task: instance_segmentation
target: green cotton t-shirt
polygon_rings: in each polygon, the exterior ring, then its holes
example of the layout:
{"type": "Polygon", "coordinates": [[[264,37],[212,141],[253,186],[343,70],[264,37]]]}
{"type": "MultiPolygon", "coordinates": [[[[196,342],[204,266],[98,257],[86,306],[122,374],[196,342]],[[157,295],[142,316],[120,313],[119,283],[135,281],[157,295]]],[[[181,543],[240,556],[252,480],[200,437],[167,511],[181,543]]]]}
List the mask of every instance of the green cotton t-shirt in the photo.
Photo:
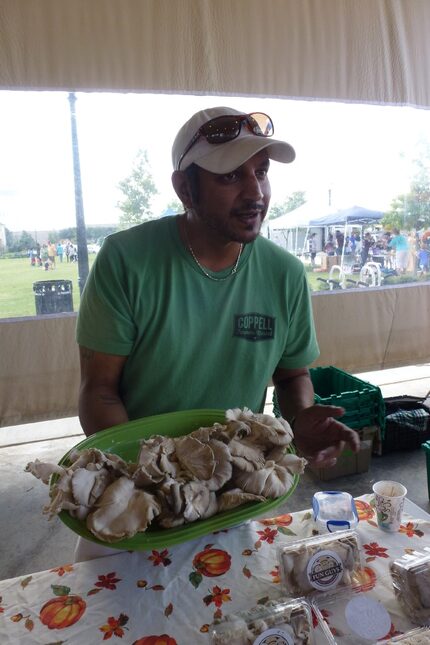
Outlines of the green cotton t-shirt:
{"type": "MultiPolygon", "coordinates": [[[[106,237],[90,273],[82,296],[77,327],[77,340],[79,344],[99,352],[127,356],[120,384],[120,393],[130,419],[161,413],[188,409],[246,407],[255,412],[263,410],[267,386],[276,368],[300,368],[309,365],[319,354],[315,334],[308,286],[302,262],[262,236],[244,247],[237,272],[223,281],[214,281],[205,276],[179,238],[177,217],[164,217],[106,237]]],[[[229,276],[229,269],[212,275],[229,276]]]]}

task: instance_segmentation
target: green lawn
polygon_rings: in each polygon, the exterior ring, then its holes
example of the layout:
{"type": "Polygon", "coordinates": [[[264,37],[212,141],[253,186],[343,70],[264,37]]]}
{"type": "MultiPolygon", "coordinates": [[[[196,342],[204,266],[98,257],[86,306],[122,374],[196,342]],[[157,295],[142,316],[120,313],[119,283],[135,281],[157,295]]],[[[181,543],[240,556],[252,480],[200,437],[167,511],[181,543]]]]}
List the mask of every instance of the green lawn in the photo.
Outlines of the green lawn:
{"type": "MultiPolygon", "coordinates": [[[[53,270],[46,271],[42,268],[30,266],[30,259],[24,259],[0,259],[0,318],[36,316],[35,299],[33,288],[33,283],[37,281],[63,279],[72,280],[73,288],[73,299],[74,311],[79,311],[80,297],[78,285],[78,263],[57,262],[57,267],[53,270]]],[[[317,278],[327,278],[329,273],[314,273],[308,270],[307,274],[311,291],[318,291],[325,287],[317,278]]],[[[387,280],[385,284],[418,280],[410,275],[387,280]]],[[[90,267],[95,259],[95,254],[89,254],[90,267]]],[[[428,280],[428,276],[422,276],[418,281],[428,280]]],[[[353,279],[358,279],[358,275],[353,275],[353,279]]]]}
{"type": "MultiPolygon", "coordinates": [[[[78,263],[59,262],[57,257],[57,267],[53,270],[46,271],[42,268],[30,266],[30,259],[0,259],[0,318],[36,316],[35,298],[33,290],[33,283],[37,281],[64,279],[72,280],[73,288],[73,299],[74,311],[78,310],[80,302],[80,297],[78,283],[78,263]]],[[[89,254],[90,267],[95,259],[95,254],[89,254]]]]}

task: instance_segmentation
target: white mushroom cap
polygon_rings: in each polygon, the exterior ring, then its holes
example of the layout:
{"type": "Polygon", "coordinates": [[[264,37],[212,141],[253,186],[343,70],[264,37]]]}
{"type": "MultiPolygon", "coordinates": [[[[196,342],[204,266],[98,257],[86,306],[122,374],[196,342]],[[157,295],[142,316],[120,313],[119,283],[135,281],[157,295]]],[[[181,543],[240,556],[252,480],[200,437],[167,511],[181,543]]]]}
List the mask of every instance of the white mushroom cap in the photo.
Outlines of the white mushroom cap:
{"type": "Polygon", "coordinates": [[[160,506],[154,496],[135,488],[133,481],[126,477],[122,477],[110,484],[96,504],[97,510],[89,514],[87,518],[87,527],[95,536],[104,541],[113,542],[117,540],[134,536],[137,532],[145,531],[150,522],[160,513],[160,506]]]}

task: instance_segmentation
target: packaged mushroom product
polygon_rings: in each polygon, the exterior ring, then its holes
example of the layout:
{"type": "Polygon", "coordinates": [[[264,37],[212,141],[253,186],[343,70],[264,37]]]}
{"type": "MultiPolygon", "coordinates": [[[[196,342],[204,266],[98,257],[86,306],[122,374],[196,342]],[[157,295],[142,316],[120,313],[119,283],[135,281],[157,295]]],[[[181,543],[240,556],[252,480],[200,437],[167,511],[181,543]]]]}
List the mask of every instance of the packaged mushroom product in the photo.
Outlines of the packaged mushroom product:
{"type": "Polygon", "coordinates": [[[424,549],[423,552],[415,551],[410,554],[406,554],[390,564],[390,569],[394,590],[397,597],[405,612],[414,623],[422,625],[430,621],[430,549],[424,549]]]}
{"type": "Polygon", "coordinates": [[[351,589],[340,591],[336,590],[313,599],[312,604],[313,611],[319,622],[324,624],[328,638],[333,645],[373,645],[388,638],[394,619],[387,608],[380,600],[375,592],[369,591],[364,592],[351,589]]]}
{"type": "Polygon", "coordinates": [[[281,643],[285,645],[310,645],[314,644],[313,635],[312,616],[310,607],[307,602],[302,599],[290,599],[280,598],[252,608],[225,616],[220,622],[213,624],[210,632],[212,645],[262,645],[268,643],[281,643]]]}
{"type": "Polygon", "coordinates": [[[430,641],[430,627],[419,627],[405,633],[401,635],[391,638],[387,641],[383,641],[383,645],[429,645],[430,641]]]}
{"type": "Polygon", "coordinates": [[[342,588],[352,587],[351,574],[361,566],[359,538],[355,530],[346,530],[312,537],[281,546],[278,550],[278,558],[283,585],[288,595],[295,597],[305,596],[330,591],[337,587],[342,588]]]}

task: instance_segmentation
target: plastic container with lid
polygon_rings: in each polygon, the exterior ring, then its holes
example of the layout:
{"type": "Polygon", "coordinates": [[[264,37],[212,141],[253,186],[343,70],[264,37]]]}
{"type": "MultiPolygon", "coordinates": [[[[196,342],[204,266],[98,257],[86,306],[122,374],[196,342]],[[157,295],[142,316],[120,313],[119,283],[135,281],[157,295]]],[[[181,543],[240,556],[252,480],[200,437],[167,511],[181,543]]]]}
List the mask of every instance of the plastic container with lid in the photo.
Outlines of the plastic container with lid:
{"type": "Polygon", "coordinates": [[[320,491],[314,494],[312,504],[314,517],[318,530],[331,532],[348,529],[354,529],[357,525],[359,520],[354,500],[350,494],[346,492],[336,491],[320,491]]]}
{"type": "Polygon", "coordinates": [[[390,569],[394,590],[397,598],[402,606],[403,610],[414,623],[420,625],[428,624],[430,621],[430,548],[424,548],[423,550],[405,554],[401,557],[391,562],[390,569]]]}
{"type": "Polygon", "coordinates": [[[326,635],[331,645],[373,645],[381,641],[385,643],[395,618],[372,591],[355,591],[351,589],[347,589],[342,592],[338,591],[312,599],[312,607],[315,615],[326,631],[326,635]]]}
{"type": "Polygon", "coordinates": [[[285,544],[279,547],[277,552],[281,578],[286,595],[294,597],[318,595],[330,592],[337,588],[344,589],[352,586],[354,572],[361,568],[360,543],[357,531],[349,530],[319,535],[285,544]]]}
{"type": "Polygon", "coordinates": [[[419,627],[400,635],[391,638],[387,640],[381,641],[377,644],[380,645],[428,645],[430,642],[430,627],[419,627]]]}
{"type": "MultiPolygon", "coordinates": [[[[281,642],[286,645],[313,645],[315,641],[311,607],[304,599],[295,599],[281,598],[277,600],[271,600],[263,605],[257,605],[249,609],[230,614],[212,625],[209,631],[212,645],[260,645],[272,642],[281,642]]],[[[325,636],[325,643],[328,642],[325,636]]]]}

